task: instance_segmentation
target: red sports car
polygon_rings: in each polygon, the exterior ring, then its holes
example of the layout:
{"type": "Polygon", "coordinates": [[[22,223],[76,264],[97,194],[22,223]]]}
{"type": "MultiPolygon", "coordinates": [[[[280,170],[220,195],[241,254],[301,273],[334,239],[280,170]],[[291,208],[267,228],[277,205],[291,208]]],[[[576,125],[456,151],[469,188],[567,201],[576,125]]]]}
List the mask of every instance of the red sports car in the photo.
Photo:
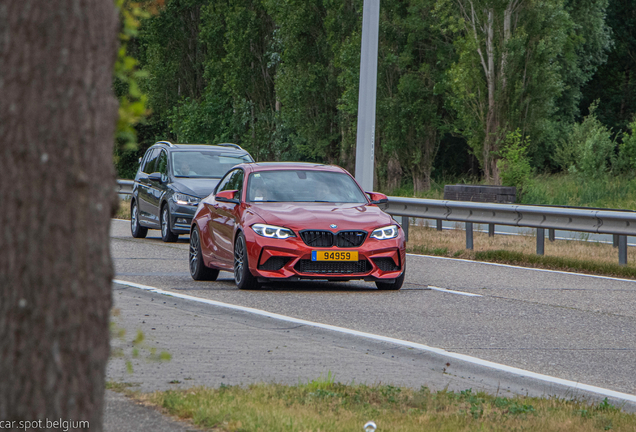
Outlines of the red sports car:
{"type": "Polygon", "coordinates": [[[364,192],[348,172],[340,167],[303,163],[248,163],[238,165],[226,174],[213,193],[199,203],[191,228],[189,262],[191,276],[196,280],[216,280],[220,270],[232,271],[239,289],[253,289],[268,281],[311,279],[345,280],[360,279],[375,281],[377,288],[384,290],[400,290],[405,276],[405,249],[404,234],[400,226],[376,205],[388,199],[384,194],[364,192]]]}

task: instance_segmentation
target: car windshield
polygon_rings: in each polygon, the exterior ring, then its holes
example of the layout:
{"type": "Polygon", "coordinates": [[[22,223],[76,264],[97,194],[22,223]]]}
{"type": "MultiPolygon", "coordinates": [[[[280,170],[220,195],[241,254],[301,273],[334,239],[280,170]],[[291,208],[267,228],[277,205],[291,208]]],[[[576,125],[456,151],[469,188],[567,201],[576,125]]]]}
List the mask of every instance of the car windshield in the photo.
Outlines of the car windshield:
{"type": "Polygon", "coordinates": [[[173,174],[177,177],[204,178],[220,178],[233,167],[238,164],[252,161],[251,157],[247,154],[226,153],[215,151],[202,151],[173,151],[171,155],[172,159],[172,168],[173,174]]]}
{"type": "Polygon", "coordinates": [[[341,203],[368,203],[365,195],[349,175],[343,173],[312,170],[281,170],[279,171],[263,171],[251,174],[248,183],[247,200],[253,202],[318,202],[341,203]]]}

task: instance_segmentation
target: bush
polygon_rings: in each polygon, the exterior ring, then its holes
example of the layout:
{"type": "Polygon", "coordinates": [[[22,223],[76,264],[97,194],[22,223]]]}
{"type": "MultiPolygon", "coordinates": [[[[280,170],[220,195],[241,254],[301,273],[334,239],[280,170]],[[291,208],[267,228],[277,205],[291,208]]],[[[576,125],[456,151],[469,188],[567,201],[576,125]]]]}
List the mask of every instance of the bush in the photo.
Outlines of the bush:
{"type": "Polygon", "coordinates": [[[561,141],[555,152],[555,160],[565,172],[580,173],[587,177],[598,178],[607,173],[610,166],[614,166],[616,162],[615,150],[616,146],[615,139],[611,138],[612,132],[599,121],[595,114],[598,104],[597,100],[589,107],[589,115],[585,117],[582,123],[572,125],[570,131],[565,140],[561,141]]]}
{"type": "Polygon", "coordinates": [[[500,153],[500,158],[497,162],[497,166],[499,170],[502,184],[506,186],[513,186],[517,188],[517,195],[522,196],[524,188],[528,187],[532,181],[532,170],[528,153],[529,140],[523,137],[518,129],[507,134],[504,146],[500,153]]]}
{"type": "Polygon", "coordinates": [[[632,133],[623,133],[623,141],[619,146],[618,155],[613,166],[613,170],[615,174],[633,174],[633,172],[636,168],[636,118],[628,126],[631,132],[632,133]]]}

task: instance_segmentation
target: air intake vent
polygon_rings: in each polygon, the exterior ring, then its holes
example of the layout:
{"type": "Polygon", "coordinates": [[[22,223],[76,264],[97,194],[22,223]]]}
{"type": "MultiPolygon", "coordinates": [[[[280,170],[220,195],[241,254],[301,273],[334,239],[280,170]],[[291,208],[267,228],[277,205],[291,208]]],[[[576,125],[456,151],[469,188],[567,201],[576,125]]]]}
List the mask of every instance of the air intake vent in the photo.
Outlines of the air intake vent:
{"type": "Polygon", "coordinates": [[[295,267],[296,270],[300,273],[327,274],[344,274],[367,273],[372,269],[371,264],[366,260],[343,262],[315,261],[307,260],[299,260],[295,267]]]}
{"type": "Polygon", "coordinates": [[[264,263],[259,265],[258,268],[259,270],[272,271],[277,271],[283,268],[285,264],[289,261],[290,257],[272,256],[264,263]]]}
{"type": "Polygon", "coordinates": [[[400,267],[396,265],[393,259],[389,257],[382,257],[380,258],[373,258],[373,261],[377,267],[381,270],[386,272],[391,271],[396,271],[400,270],[400,267]]]}

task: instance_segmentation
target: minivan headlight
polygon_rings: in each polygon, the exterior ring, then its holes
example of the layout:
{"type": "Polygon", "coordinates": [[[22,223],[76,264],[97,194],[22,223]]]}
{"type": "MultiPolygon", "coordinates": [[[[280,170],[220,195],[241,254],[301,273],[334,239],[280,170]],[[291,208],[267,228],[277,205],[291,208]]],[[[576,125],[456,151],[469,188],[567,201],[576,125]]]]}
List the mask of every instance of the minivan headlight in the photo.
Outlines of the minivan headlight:
{"type": "Polygon", "coordinates": [[[398,225],[391,225],[385,227],[379,228],[373,231],[370,237],[380,240],[392,239],[398,236],[398,225]]]}
{"type": "Polygon", "coordinates": [[[251,227],[258,235],[269,238],[285,239],[291,237],[296,237],[292,230],[282,227],[275,226],[263,224],[255,224],[251,227]]]}
{"type": "Polygon", "coordinates": [[[172,197],[173,201],[178,204],[181,205],[190,205],[194,206],[199,204],[200,200],[200,198],[180,193],[174,193],[172,197]]]}

